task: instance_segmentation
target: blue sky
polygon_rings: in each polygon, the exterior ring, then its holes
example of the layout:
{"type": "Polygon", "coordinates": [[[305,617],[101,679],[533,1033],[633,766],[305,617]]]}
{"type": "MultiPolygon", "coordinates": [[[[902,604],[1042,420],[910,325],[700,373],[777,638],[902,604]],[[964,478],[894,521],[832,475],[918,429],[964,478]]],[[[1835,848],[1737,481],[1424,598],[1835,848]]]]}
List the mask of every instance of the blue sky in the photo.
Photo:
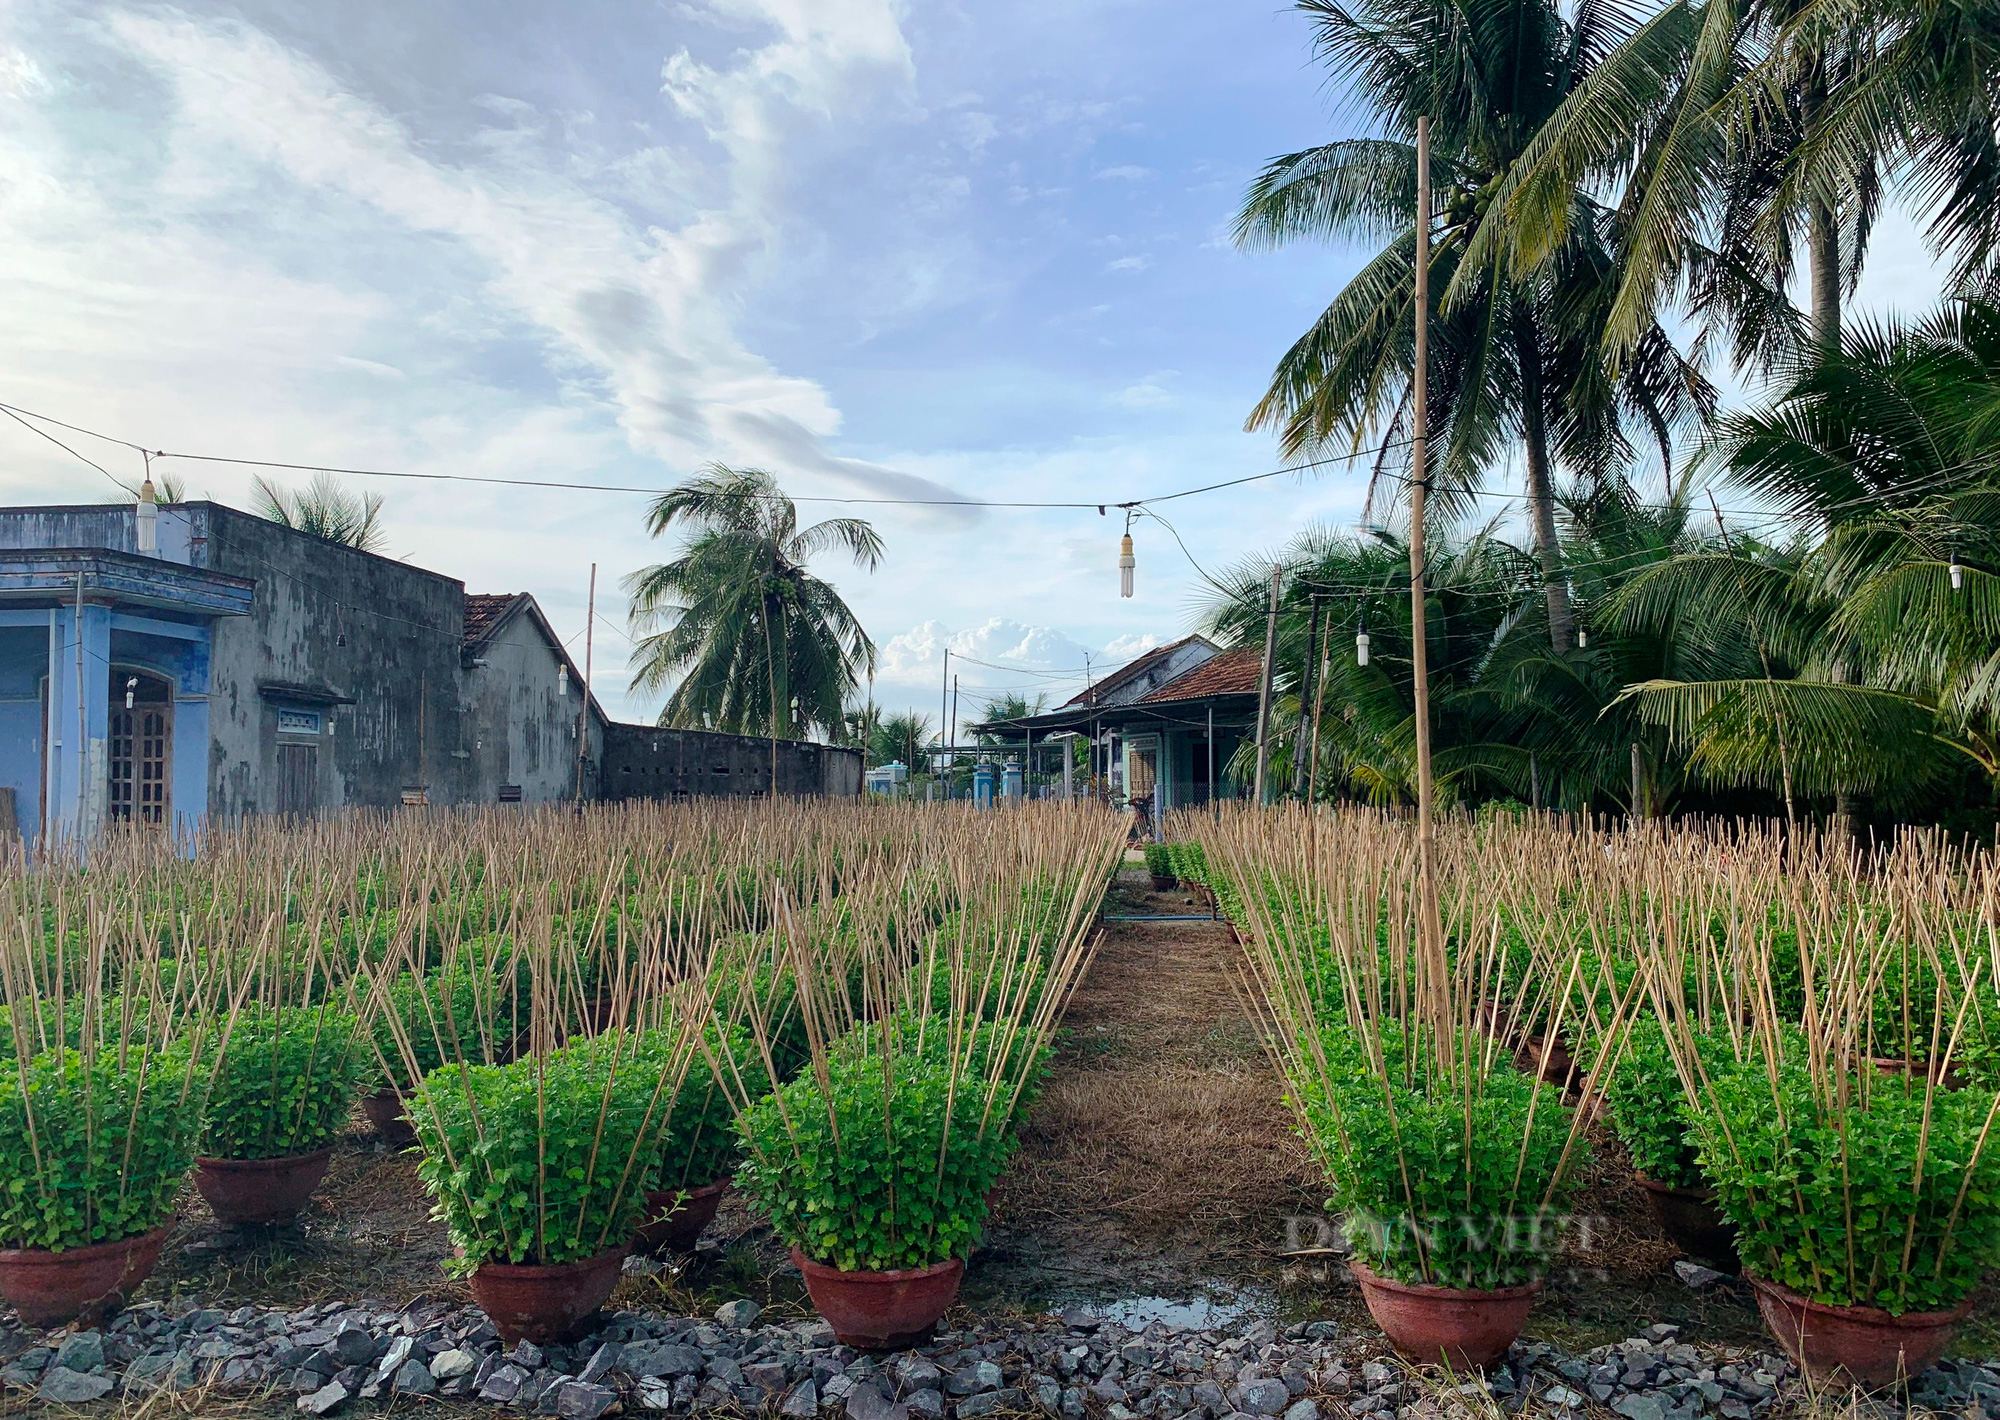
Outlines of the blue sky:
{"type": "MultiPolygon", "coordinates": [[[[1238,254],[1225,237],[1236,196],[1262,159],[1348,130],[1342,105],[1309,62],[1304,21],[1284,8],[1197,0],[573,0],[561,6],[505,0],[274,0],[190,7],[0,0],[0,393],[0,399],[158,447],[309,463],[665,487],[712,458],[771,467],[797,496],[1092,500],[1150,495],[1274,467],[1271,441],[1240,428],[1274,361],[1359,262],[1351,249],[1238,254]]],[[[1186,632],[1196,600],[1194,571],[1160,528],[1140,526],[1139,597],[1116,597],[1117,520],[1090,513],[813,506],[805,514],[865,513],[889,544],[877,573],[824,564],[884,650],[879,700],[934,710],[943,649],[1020,669],[966,668],[966,704],[1003,685],[1067,690],[1071,671],[1186,632]]],[[[627,696],[620,577],[664,551],[646,543],[640,497],[382,481],[391,551],[490,591],[530,590],[580,647],[588,564],[600,564],[596,688],[616,713],[647,716],[658,697],[627,696]]],[[[1307,520],[1352,520],[1362,480],[1341,473],[1190,499],[1170,509],[1193,555],[1209,568],[1274,545],[1307,520]]],[[[117,491],[101,476],[20,429],[0,432],[0,492],[10,501],[92,501],[117,491]]],[[[1892,215],[1878,232],[1863,307],[1921,307],[1936,281],[1908,223],[1892,215]]],[[[250,471],[171,462],[193,493],[245,504],[250,471]]],[[[136,481],[137,455],[89,442],[84,451],[136,481]]]]}

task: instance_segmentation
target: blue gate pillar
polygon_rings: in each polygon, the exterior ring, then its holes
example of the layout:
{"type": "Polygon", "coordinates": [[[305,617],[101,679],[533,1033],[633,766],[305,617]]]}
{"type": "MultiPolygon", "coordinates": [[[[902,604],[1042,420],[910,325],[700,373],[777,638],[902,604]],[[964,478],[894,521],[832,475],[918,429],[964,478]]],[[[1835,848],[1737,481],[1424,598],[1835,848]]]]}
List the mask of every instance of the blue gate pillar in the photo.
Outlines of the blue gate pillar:
{"type": "Polygon", "coordinates": [[[108,776],[107,749],[111,610],[108,606],[85,604],[80,611],[72,604],[55,610],[51,632],[47,741],[51,745],[48,824],[53,842],[86,842],[100,831],[104,818],[108,776]]]}

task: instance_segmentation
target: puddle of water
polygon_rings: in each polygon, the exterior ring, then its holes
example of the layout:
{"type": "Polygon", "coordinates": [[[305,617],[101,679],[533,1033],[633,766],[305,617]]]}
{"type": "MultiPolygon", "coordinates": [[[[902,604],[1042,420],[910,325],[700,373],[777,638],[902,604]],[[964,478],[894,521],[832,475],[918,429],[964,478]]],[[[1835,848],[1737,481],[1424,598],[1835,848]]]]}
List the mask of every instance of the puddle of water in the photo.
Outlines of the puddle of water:
{"type": "Polygon", "coordinates": [[[1094,1311],[1105,1320],[1137,1332],[1156,1322],[1186,1330],[1204,1330],[1222,1327],[1272,1309],[1272,1300],[1243,1293],[1221,1296],[1199,1296],[1188,1298],[1153,1296],[1126,1297],[1094,1307],[1094,1311]]]}

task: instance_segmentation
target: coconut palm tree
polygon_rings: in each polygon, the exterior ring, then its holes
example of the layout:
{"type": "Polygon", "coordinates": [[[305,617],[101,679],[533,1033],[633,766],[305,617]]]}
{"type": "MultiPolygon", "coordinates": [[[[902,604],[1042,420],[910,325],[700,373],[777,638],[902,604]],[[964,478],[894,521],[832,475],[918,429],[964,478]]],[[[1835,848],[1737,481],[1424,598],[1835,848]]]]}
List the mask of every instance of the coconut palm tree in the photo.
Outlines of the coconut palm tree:
{"type": "Polygon", "coordinates": [[[303,490],[288,490],[260,475],[254,479],[258,516],[309,535],[367,552],[381,553],[387,539],[379,521],[383,498],[373,493],[356,494],[344,487],[335,476],[324,472],[315,474],[303,490]]]}
{"type": "Polygon", "coordinates": [[[1254,182],[1238,214],[1235,237],[1244,246],[1274,245],[1303,237],[1372,240],[1380,249],[1282,358],[1248,425],[1277,429],[1287,456],[1379,444],[1385,465],[1400,463],[1411,398],[1416,188],[1414,138],[1419,115],[1432,119],[1434,192],[1432,286],[1448,295],[1431,326],[1432,500],[1445,516],[1466,511],[1468,495],[1521,444],[1548,639],[1559,654],[1574,642],[1557,522],[1556,466],[1594,479],[1630,462],[1639,437],[1657,444],[1671,474],[1675,444],[1713,408],[1713,390],[1654,321],[1617,366],[1604,361],[1599,344],[1617,273],[1615,215],[1575,184],[1549,258],[1518,271],[1487,233],[1491,204],[1548,119],[1628,32],[1619,6],[1528,0],[1295,0],[1313,22],[1317,54],[1354,89],[1379,135],[1338,141],[1273,159],[1254,182]]]}
{"type": "Polygon", "coordinates": [[[689,532],[677,558],[625,577],[636,644],[632,688],[655,689],[676,681],[658,722],[769,735],[774,741],[840,725],[844,705],[864,674],[873,674],[876,647],[833,587],[809,571],[808,560],[824,552],[843,551],[867,571],[878,565],[883,546],[878,534],[863,520],[839,517],[800,529],[796,508],[768,472],[717,465],[655,499],[647,514],[648,531],[656,538],[681,523],[689,532]]]}
{"type": "Polygon", "coordinates": [[[922,747],[934,737],[931,718],[918,711],[906,711],[883,718],[875,733],[872,756],[878,764],[899,761],[914,773],[917,768],[922,747]]]}
{"type": "Polygon", "coordinates": [[[1768,406],[1729,416],[1718,430],[1718,453],[1736,483],[1757,493],[1801,530],[1792,546],[1776,552],[1750,546],[1655,567],[1626,586],[1612,611],[1633,629],[1658,629],[1670,620],[1697,624],[1750,650],[1705,676],[1646,679],[1625,692],[1640,717],[1668,731],[1698,771],[1716,783],[1768,783],[1782,775],[1788,792],[1820,796],[1852,790],[1903,799],[1972,765],[2000,789],[2000,573],[2000,486],[2000,305],[1985,293],[1955,299],[1925,320],[1847,330],[1839,353],[1810,352],[1768,406]]]}

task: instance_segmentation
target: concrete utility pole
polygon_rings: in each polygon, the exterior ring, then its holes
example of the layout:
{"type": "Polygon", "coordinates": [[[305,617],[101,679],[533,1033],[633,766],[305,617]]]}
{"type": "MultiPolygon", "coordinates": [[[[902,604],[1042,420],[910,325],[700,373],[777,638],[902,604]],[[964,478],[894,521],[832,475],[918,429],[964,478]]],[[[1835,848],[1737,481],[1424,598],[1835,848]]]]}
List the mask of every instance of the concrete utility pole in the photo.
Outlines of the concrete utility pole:
{"type": "Polygon", "coordinates": [[[1259,805],[1265,804],[1269,750],[1270,701],[1274,669],[1277,615],[1282,583],[1282,565],[1274,565],[1271,575],[1266,632],[1260,675],[1258,719],[1256,742],[1257,751],[1253,795],[1259,805]]]}

